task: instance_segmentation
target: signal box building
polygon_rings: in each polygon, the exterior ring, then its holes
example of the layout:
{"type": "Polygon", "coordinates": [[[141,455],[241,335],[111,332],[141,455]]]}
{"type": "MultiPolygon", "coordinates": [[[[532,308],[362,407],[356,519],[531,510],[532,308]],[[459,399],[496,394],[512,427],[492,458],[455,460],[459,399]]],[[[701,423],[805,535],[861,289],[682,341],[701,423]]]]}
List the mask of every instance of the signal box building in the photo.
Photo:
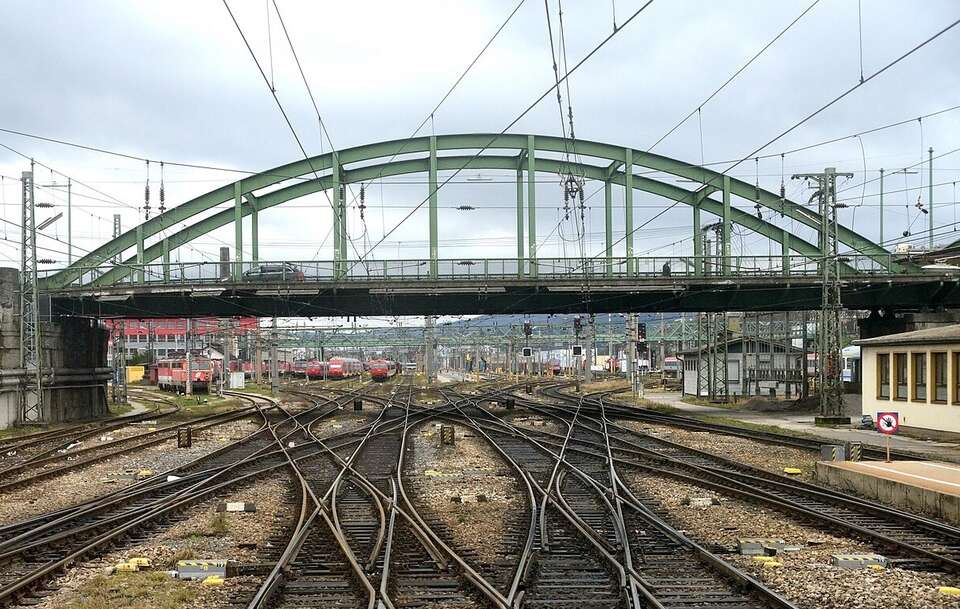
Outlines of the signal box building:
{"type": "Polygon", "coordinates": [[[950,325],[860,340],[854,343],[861,347],[862,385],[862,414],[875,418],[878,412],[899,411],[901,428],[956,434],[960,434],[960,325],[950,325]]]}
{"type": "MultiPolygon", "coordinates": [[[[801,349],[779,342],[753,338],[734,338],[726,342],[727,392],[730,396],[763,395],[799,395],[803,379],[802,364],[804,357],[801,349]]],[[[707,395],[702,389],[710,385],[707,378],[711,354],[705,346],[698,350],[690,350],[682,353],[682,390],[684,395],[703,397],[707,395]]],[[[718,366],[720,375],[724,374],[722,368],[718,366]]]]}

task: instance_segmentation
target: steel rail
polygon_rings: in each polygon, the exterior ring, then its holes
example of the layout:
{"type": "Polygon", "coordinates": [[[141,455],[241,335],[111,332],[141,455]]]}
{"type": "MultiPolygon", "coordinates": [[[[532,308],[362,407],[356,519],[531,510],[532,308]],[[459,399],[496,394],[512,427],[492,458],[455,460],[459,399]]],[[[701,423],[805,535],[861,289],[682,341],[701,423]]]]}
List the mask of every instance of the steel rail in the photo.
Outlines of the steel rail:
{"type": "MultiPolygon", "coordinates": [[[[673,469],[655,467],[626,459],[617,459],[623,464],[674,477],[695,485],[706,486],[722,492],[733,493],[756,502],[763,503],[843,529],[861,537],[871,539],[883,546],[896,548],[956,572],[960,572],[960,560],[943,555],[939,549],[930,550],[859,524],[802,505],[794,500],[776,495],[759,487],[764,484],[792,492],[801,492],[818,500],[842,504],[846,508],[875,516],[881,514],[893,518],[906,518],[909,526],[920,527],[952,537],[954,544],[960,545],[960,530],[914,515],[875,504],[850,496],[772,474],[707,453],[632,430],[623,429],[634,435],[740,469],[750,470],[750,474],[740,474],[719,468],[703,466],[644,447],[620,438],[619,442],[629,444],[629,448],[619,447],[614,450],[638,458],[647,458],[670,465],[673,469]],[[679,476],[676,468],[689,472],[689,475],[679,476]]],[[[549,416],[561,417],[538,405],[530,407],[549,416]]]]}

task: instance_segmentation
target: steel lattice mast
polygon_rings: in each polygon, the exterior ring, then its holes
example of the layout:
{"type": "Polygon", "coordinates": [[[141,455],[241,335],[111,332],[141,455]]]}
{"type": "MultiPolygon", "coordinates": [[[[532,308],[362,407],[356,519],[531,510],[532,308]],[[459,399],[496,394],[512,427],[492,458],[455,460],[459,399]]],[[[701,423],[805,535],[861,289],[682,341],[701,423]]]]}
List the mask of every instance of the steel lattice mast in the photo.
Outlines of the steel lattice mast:
{"type": "Polygon", "coordinates": [[[39,319],[39,300],[37,280],[37,260],[33,164],[31,160],[31,171],[22,172],[22,211],[20,297],[20,340],[21,368],[25,370],[24,385],[20,401],[20,418],[22,423],[38,423],[43,421],[43,405],[41,355],[41,341],[39,319]]]}
{"type": "Polygon", "coordinates": [[[837,208],[843,206],[836,201],[836,178],[840,177],[853,178],[853,173],[837,173],[835,168],[826,168],[823,173],[793,174],[792,179],[806,179],[816,184],[817,189],[812,198],[817,198],[820,221],[819,244],[821,250],[820,271],[822,280],[821,291],[821,307],[819,315],[817,334],[818,370],[817,381],[820,398],[820,416],[825,417],[843,417],[842,386],[840,359],[841,355],[841,330],[840,315],[842,307],[840,298],[841,276],[841,263],[838,247],[838,227],[837,208]]]}

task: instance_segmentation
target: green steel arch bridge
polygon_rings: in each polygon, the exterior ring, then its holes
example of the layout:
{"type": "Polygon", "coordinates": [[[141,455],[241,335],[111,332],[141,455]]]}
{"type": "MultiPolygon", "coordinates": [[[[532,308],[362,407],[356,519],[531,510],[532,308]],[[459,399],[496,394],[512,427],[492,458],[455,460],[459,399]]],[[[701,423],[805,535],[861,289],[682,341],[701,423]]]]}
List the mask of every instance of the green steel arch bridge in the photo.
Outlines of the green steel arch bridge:
{"type": "MultiPolygon", "coordinates": [[[[819,266],[825,258],[818,246],[730,203],[736,197],[821,232],[820,215],[795,202],[736,178],[676,159],[610,144],[540,135],[480,133],[429,136],[375,143],[335,151],[263,171],[205,193],[150,219],[87,254],[68,267],[48,272],[40,281],[41,293],[51,298],[54,313],[125,317],[233,315],[292,316],[390,315],[672,311],[744,311],[816,309],[820,306],[819,266]],[[516,171],[516,256],[511,258],[445,259],[438,257],[438,172],[490,169],[516,171]],[[413,260],[351,259],[348,251],[345,185],[409,174],[427,174],[428,189],[424,194],[429,214],[429,258],[413,260]],[[537,251],[537,173],[573,174],[604,185],[605,251],[591,258],[541,258],[537,251]],[[321,190],[332,193],[334,260],[282,261],[260,258],[258,236],[259,213],[321,190]],[[687,256],[643,257],[634,255],[634,191],[661,196],[667,205],[682,204],[692,208],[693,252],[687,256]],[[225,270],[222,262],[171,262],[171,252],[227,224],[234,224],[234,258],[225,270]],[[735,224],[780,245],[775,256],[731,256],[731,229],[735,224]],[[699,236],[704,213],[716,218],[720,250],[705,252],[699,236]],[[623,187],[624,233],[613,234],[613,186],[623,187]],[[244,259],[244,219],[249,217],[250,260],[244,259]],[[690,189],[650,175],[681,179],[690,189]],[[614,256],[614,245],[623,242],[625,256],[614,256]],[[279,274],[261,272],[265,267],[282,269],[279,274]],[[214,207],[232,203],[232,208],[215,212],[214,207]],[[187,227],[171,233],[164,232],[185,223],[187,227]]],[[[894,258],[886,249],[842,225],[836,230],[842,251],[842,300],[851,309],[889,308],[912,309],[960,305],[958,277],[947,271],[932,272],[894,258]]]]}

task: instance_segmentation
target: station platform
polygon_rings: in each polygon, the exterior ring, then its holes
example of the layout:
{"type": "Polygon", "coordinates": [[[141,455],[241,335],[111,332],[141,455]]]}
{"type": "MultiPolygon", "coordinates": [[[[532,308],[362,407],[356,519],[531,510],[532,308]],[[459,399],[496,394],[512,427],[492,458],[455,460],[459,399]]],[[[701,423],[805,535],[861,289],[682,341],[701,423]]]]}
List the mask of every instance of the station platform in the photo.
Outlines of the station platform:
{"type": "Polygon", "coordinates": [[[818,481],[911,511],[940,518],[955,525],[960,525],[960,465],[933,461],[895,461],[888,463],[881,461],[821,461],[816,464],[816,475],[818,481]]]}

